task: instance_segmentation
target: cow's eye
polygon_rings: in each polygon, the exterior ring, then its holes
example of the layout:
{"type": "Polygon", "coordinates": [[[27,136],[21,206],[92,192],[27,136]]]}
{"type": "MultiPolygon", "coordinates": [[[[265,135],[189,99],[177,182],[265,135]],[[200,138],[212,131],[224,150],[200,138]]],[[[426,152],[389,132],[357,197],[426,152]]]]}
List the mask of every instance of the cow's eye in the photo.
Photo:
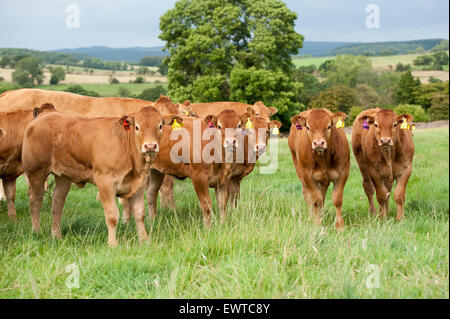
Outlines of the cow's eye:
{"type": "Polygon", "coordinates": [[[310,129],[308,125],[307,128],[308,132],[310,129]]]}
{"type": "Polygon", "coordinates": [[[376,123],[374,123],[374,125],[377,129],[378,128],[378,124],[376,123]]]}
{"type": "Polygon", "coordinates": [[[221,128],[221,125],[218,125],[218,129],[221,130],[222,126],[221,128]]]}
{"type": "Polygon", "coordinates": [[[393,127],[396,127],[397,125],[397,123],[394,123],[393,127]]]}
{"type": "Polygon", "coordinates": [[[238,124],[238,128],[241,128],[241,124],[238,124]]]}
{"type": "Polygon", "coordinates": [[[328,130],[331,129],[331,125],[328,125],[328,130]]]}
{"type": "Polygon", "coordinates": [[[256,113],[256,116],[259,116],[259,113],[256,113]]]}
{"type": "Polygon", "coordinates": [[[160,124],[159,129],[161,130],[163,126],[164,125],[160,124]]]}
{"type": "Polygon", "coordinates": [[[137,131],[139,131],[139,128],[136,124],[135,129],[137,131]]]}

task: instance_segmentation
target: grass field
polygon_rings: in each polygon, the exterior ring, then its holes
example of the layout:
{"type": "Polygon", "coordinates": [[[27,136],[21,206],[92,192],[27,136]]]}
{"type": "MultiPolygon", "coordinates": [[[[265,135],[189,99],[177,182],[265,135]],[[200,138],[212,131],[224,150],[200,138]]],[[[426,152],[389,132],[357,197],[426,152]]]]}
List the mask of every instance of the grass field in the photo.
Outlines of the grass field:
{"type": "MultiPolygon", "coordinates": [[[[144,89],[151,88],[159,84],[160,85],[166,86],[166,83],[144,83],[140,84],[132,83],[125,83],[123,84],[80,84],[84,89],[97,92],[101,96],[105,97],[112,96],[119,96],[119,87],[123,87],[129,90],[131,94],[136,95],[140,94],[144,89]]],[[[63,91],[74,84],[58,84],[56,85],[49,85],[35,86],[38,88],[48,90],[63,91]]]]}
{"type": "Polygon", "coordinates": [[[386,220],[369,217],[367,201],[361,185],[361,177],[353,156],[350,176],[345,189],[343,209],[346,226],[343,232],[336,232],[333,226],[334,214],[329,193],[326,202],[323,227],[317,227],[309,220],[306,205],[301,194],[301,185],[295,174],[286,139],[280,141],[279,169],[276,175],[261,175],[256,171],[243,181],[241,196],[237,209],[231,212],[225,225],[221,226],[215,213],[211,232],[204,228],[196,196],[190,181],[176,182],[177,212],[159,209],[155,222],[146,221],[150,237],[149,243],[139,246],[134,223],[118,226],[119,247],[113,249],[106,247],[107,231],[101,204],[95,201],[96,188],[88,185],[83,190],[73,187],[68,197],[62,219],[62,240],[52,240],[50,234],[50,196],[46,195],[41,221],[42,234],[32,235],[24,179],[19,180],[17,196],[18,222],[12,222],[7,219],[5,202],[1,203],[0,226],[0,298],[254,298],[449,298],[449,132],[447,128],[416,130],[414,138],[416,149],[413,172],[407,190],[404,221],[395,222],[395,204],[391,198],[391,210],[386,220]],[[72,263],[79,266],[81,287],[70,289],[65,286],[70,274],[65,269],[72,263]],[[374,269],[379,269],[379,288],[367,288],[366,281],[371,281],[375,273],[374,269]]]}

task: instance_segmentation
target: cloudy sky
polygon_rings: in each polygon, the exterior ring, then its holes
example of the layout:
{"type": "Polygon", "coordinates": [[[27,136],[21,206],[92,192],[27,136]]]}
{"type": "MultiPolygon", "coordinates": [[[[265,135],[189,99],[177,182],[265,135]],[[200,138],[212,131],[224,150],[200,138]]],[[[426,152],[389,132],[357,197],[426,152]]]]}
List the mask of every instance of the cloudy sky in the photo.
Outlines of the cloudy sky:
{"type": "MultiPolygon", "coordinates": [[[[159,29],[159,16],[174,6],[175,0],[13,0],[0,0],[0,47],[17,47],[44,50],[99,45],[114,47],[151,46],[159,46],[164,44],[158,39],[159,29]],[[75,23],[65,11],[72,2],[79,7],[79,28],[68,28],[65,22],[75,23]]],[[[449,38],[449,2],[444,0],[284,0],[288,7],[297,13],[296,31],[304,35],[307,41],[359,41],[363,42],[407,40],[430,38],[449,38]],[[367,11],[366,6],[374,3],[379,9],[379,28],[366,28],[367,11]]]]}

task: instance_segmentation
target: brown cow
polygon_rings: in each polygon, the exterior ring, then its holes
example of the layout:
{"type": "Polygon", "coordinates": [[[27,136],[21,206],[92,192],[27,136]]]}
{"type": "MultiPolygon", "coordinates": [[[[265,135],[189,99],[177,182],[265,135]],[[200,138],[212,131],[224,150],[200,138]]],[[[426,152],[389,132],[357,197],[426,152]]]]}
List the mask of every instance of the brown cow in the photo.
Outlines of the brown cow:
{"type": "Polygon", "coordinates": [[[257,158],[265,152],[267,147],[267,144],[270,132],[275,128],[279,129],[282,125],[279,121],[273,120],[268,123],[263,117],[256,116],[255,111],[250,109],[248,113],[242,116],[243,124],[250,120],[253,128],[246,130],[246,133],[243,137],[243,143],[237,148],[236,153],[237,155],[242,149],[244,157],[242,162],[237,161],[235,156],[230,174],[230,184],[229,188],[231,207],[236,207],[239,196],[242,179],[247,176],[253,171],[257,158]],[[265,134],[261,138],[260,134],[265,134]]]}
{"type": "Polygon", "coordinates": [[[90,182],[97,186],[105,213],[105,217],[108,228],[108,244],[112,246],[117,245],[115,230],[119,215],[114,196],[129,198],[134,213],[140,242],[147,239],[144,222],[144,193],[143,184],[148,175],[148,168],[158,152],[164,124],[170,124],[175,118],[182,123],[180,116],[168,116],[163,119],[158,111],[152,107],[145,107],[131,116],[123,116],[119,118],[89,118],[76,115],[55,112],[38,118],[27,126],[23,144],[23,166],[30,182],[29,197],[33,231],[40,232],[39,213],[44,193],[43,185],[48,174],[52,173],[55,177],[55,187],[52,204],[52,235],[57,238],[61,237],[60,220],[65,199],[72,183],[81,187],[90,182]]]}
{"type": "Polygon", "coordinates": [[[8,216],[13,219],[16,219],[16,212],[14,203],[15,199],[16,185],[16,179],[23,173],[22,162],[22,145],[24,133],[26,126],[40,114],[53,111],[55,110],[52,104],[45,104],[33,110],[22,110],[8,113],[0,112],[0,177],[3,181],[4,190],[7,203],[8,216]]]}
{"type": "Polygon", "coordinates": [[[171,131],[167,129],[164,130],[161,142],[161,150],[151,168],[147,196],[150,218],[156,217],[156,202],[158,191],[160,188],[165,174],[173,176],[179,179],[183,179],[187,177],[191,179],[198,197],[203,214],[205,226],[210,228],[210,214],[212,207],[212,203],[208,189],[210,187],[218,188],[219,198],[217,198],[222,221],[224,221],[228,199],[228,181],[231,170],[231,164],[224,161],[225,155],[234,152],[237,146],[236,137],[230,137],[226,136],[226,129],[237,129],[243,125],[243,119],[235,112],[231,110],[225,110],[218,116],[208,115],[203,121],[196,119],[184,119],[184,125],[185,133],[190,136],[189,140],[183,138],[180,142],[177,140],[170,140],[170,135],[171,131]],[[216,127],[214,138],[209,140],[194,141],[195,135],[194,128],[197,124],[202,135],[211,126],[216,127]],[[190,149],[190,154],[182,153],[183,157],[183,161],[179,163],[174,163],[171,158],[170,153],[175,144],[182,145],[182,149],[190,149]],[[217,157],[215,161],[209,162],[202,155],[212,143],[218,143],[222,140],[224,142],[220,145],[216,144],[217,147],[222,149],[222,159],[218,153],[211,151],[207,152],[217,157]],[[199,149],[195,150],[195,143],[199,143],[199,149]],[[199,161],[194,160],[197,155],[199,161]]]}
{"type": "Polygon", "coordinates": [[[345,224],[342,215],[342,207],[344,186],[348,177],[350,166],[350,149],[344,131],[335,127],[339,120],[344,121],[346,116],[343,112],[332,113],[325,109],[314,109],[294,116],[290,119],[292,123],[288,142],[295,168],[303,187],[302,191],[311,213],[313,212],[316,223],[321,225],[321,215],[327,190],[331,181],[333,183],[332,202],[336,209],[335,227],[339,229],[345,224]]]}
{"type": "MultiPolygon", "coordinates": [[[[184,101],[179,107],[183,112],[192,116],[197,117],[204,118],[209,115],[213,115],[218,116],[223,110],[233,110],[238,114],[246,114],[249,110],[257,117],[261,117],[269,123],[271,116],[277,113],[277,109],[274,107],[266,107],[262,101],[257,102],[253,105],[237,102],[222,102],[200,103],[194,103],[192,104],[188,101],[184,101]]],[[[175,204],[173,187],[174,183],[173,177],[169,176],[166,176],[160,189],[162,202],[162,207],[170,207],[174,209],[176,206],[175,204]]]]}
{"type": "Polygon", "coordinates": [[[412,132],[406,127],[402,130],[402,123],[406,121],[404,125],[411,124],[414,116],[407,114],[398,115],[390,109],[380,109],[376,108],[367,110],[359,114],[354,122],[352,134],[352,148],[363,178],[363,187],[369,202],[369,212],[376,215],[376,211],[373,201],[373,195],[375,190],[379,208],[379,217],[386,217],[388,210],[389,199],[394,180],[397,182],[394,192],[394,199],[397,205],[397,214],[396,219],[401,220],[404,215],[405,190],[407,185],[408,180],[412,172],[412,162],[414,154],[414,145],[412,137],[412,132]]]}

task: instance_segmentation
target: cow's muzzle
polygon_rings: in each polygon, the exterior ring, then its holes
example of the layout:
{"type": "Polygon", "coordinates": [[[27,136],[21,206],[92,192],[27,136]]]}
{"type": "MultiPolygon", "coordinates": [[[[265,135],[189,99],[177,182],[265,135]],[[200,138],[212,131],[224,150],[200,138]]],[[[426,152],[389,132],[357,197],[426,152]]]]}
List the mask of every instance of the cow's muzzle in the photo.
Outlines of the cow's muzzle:
{"type": "Polygon", "coordinates": [[[226,138],[224,141],[224,148],[229,149],[236,147],[238,147],[237,139],[235,138],[226,138]]]}
{"type": "Polygon", "coordinates": [[[155,153],[159,152],[159,147],[158,143],[154,142],[152,143],[144,143],[142,148],[142,152],[145,153],[155,153]]]}
{"type": "Polygon", "coordinates": [[[259,155],[264,153],[266,150],[266,145],[264,144],[256,144],[254,147],[254,152],[259,154],[259,155]]]}
{"type": "Polygon", "coordinates": [[[327,144],[325,140],[323,139],[314,139],[312,143],[312,149],[317,152],[322,153],[327,150],[327,144]]]}
{"type": "Polygon", "coordinates": [[[386,147],[393,146],[393,142],[391,138],[389,137],[381,137],[379,141],[379,145],[382,147],[386,147]]]}

